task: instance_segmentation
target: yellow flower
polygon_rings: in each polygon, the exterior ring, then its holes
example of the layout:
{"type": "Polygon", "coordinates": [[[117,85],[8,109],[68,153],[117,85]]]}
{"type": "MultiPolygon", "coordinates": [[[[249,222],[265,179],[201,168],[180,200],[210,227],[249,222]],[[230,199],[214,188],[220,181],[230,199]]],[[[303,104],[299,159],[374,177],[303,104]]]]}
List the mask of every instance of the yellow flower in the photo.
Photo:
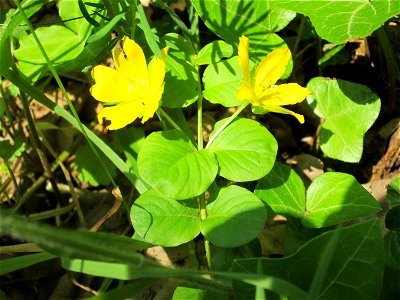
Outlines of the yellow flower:
{"type": "Polygon", "coordinates": [[[274,112],[293,115],[302,123],[304,123],[304,117],[280,106],[285,105],[289,105],[302,102],[307,95],[311,93],[307,88],[304,88],[295,83],[277,85],[273,85],[283,76],[287,65],[291,56],[290,50],[286,47],[275,50],[268,54],[260,63],[257,68],[253,79],[250,78],[249,57],[249,39],[242,35],[239,39],[238,56],[243,76],[243,80],[236,96],[240,100],[250,101],[254,107],[261,107],[269,111],[274,112]]]}
{"type": "Polygon", "coordinates": [[[131,123],[138,118],[142,118],[142,124],[153,116],[158,108],[164,88],[165,66],[164,58],[168,51],[167,47],[163,49],[163,58],[154,57],[148,66],[143,52],[139,45],[128,37],[124,37],[122,41],[122,51],[116,48],[113,52],[113,57],[115,69],[101,65],[93,67],[92,76],[95,82],[90,91],[92,95],[96,100],[116,105],[103,108],[98,115],[98,120],[100,124],[105,123],[111,131],[122,128],[131,123]]]}

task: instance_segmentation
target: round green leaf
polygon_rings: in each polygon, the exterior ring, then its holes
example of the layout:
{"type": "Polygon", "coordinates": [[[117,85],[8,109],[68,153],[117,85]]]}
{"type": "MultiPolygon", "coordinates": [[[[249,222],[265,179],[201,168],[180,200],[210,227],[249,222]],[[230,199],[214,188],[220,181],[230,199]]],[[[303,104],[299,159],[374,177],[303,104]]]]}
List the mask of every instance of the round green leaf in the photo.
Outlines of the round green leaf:
{"type": "Polygon", "coordinates": [[[150,190],[139,197],[134,203],[131,209],[131,218],[133,226],[136,232],[148,242],[158,245],[169,247],[177,246],[192,240],[200,233],[200,220],[198,216],[197,203],[193,203],[178,201],[164,196],[153,190],[150,190]]]}
{"type": "MultiPolygon", "coordinates": [[[[223,177],[230,180],[238,182],[250,181],[259,179],[266,175],[273,167],[276,157],[278,145],[275,139],[269,131],[257,122],[253,120],[243,118],[239,118],[235,120],[218,135],[212,143],[209,149],[214,153],[217,159],[219,167],[219,174],[223,177]]],[[[216,123],[215,128],[211,135],[211,137],[226,120],[226,118],[216,123]]]]}
{"type": "Polygon", "coordinates": [[[201,224],[201,231],[206,238],[214,244],[221,247],[237,247],[245,244],[257,237],[264,227],[267,217],[267,212],[266,208],[260,199],[252,193],[241,187],[233,185],[222,189],[217,193],[211,196],[211,202],[207,206],[207,219],[203,220],[201,224]]]}
{"type": "Polygon", "coordinates": [[[380,99],[366,86],[342,80],[335,80],[319,77],[315,77],[306,86],[314,93],[307,97],[308,102],[318,116],[325,120],[321,129],[320,138],[321,150],[329,157],[348,162],[358,162],[361,158],[363,150],[363,137],[365,133],[372,125],[378,116],[380,109],[380,99]]]}
{"type": "Polygon", "coordinates": [[[259,182],[255,190],[255,194],[272,208],[275,213],[280,214],[290,215],[303,219],[306,207],[305,196],[305,187],[300,177],[289,166],[276,162],[273,168],[265,177],[263,177],[259,182]]]}
{"type": "Polygon", "coordinates": [[[306,210],[306,216],[302,221],[305,226],[317,228],[341,223],[352,219],[369,215],[380,211],[380,207],[375,198],[366,190],[360,185],[352,175],[336,172],[328,172],[317,177],[312,183],[307,191],[306,210]]]}
{"type": "Polygon", "coordinates": [[[216,40],[206,45],[200,50],[195,59],[195,64],[200,65],[215,63],[219,62],[222,58],[232,56],[233,52],[233,47],[225,42],[221,40],[216,40]]]}
{"type": "Polygon", "coordinates": [[[197,72],[195,67],[190,63],[195,54],[191,44],[184,38],[177,34],[167,34],[162,39],[163,42],[170,46],[168,53],[165,59],[166,63],[165,85],[162,100],[162,106],[173,108],[178,108],[185,107],[195,102],[198,96],[197,88],[198,88],[197,72]]]}
{"type": "Polygon", "coordinates": [[[203,77],[204,89],[203,94],[206,99],[212,103],[220,104],[226,107],[230,107],[240,105],[243,101],[236,99],[236,94],[239,88],[243,78],[239,63],[238,56],[234,57],[214,64],[209,65],[204,72],[203,77]]]}
{"type": "Polygon", "coordinates": [[[218,169],[218,165],[213,153],[207,150],[203,150],[197,151],[186,135],[181,130],[170,130],[162,132],[155,132],[149,135],[145,140],[138,155],[138,159],[137,163],[138,171],[143,180],[156,190],[165,196],[180,200],[190,198],[198,195],[206,191],[216,176],[218,169]]]}

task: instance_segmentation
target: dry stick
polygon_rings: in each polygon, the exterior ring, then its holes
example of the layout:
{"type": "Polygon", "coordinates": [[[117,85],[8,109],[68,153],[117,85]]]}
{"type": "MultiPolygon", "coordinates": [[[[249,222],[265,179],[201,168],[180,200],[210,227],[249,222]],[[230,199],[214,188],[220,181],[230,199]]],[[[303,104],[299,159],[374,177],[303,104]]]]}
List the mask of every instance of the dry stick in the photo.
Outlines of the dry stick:
{"type": "MultiPolygon", "coordinates": [[[[87,228],[87,225],[80,206],[79,200],[75,191],[75,188],[71,179],[70,173],[63,163],[63,162],[59,161],[59,164],[62,171],[67,182],[72,199],[75,206],[76,211],[78,215],[79,220],[82,227],[87,228]]],[[[57,160],[57,155],[56,153],[47,140],[42,134],[41,136],[43,145],[47,148],[50,154],[57,160]]]]}
{"type": "MultiPolygon", "coordinates": [[[[41,146],[42,146],[33,120],[25,94],[21,93],[20,97],[23,105],[28,122],[33,149],[36,151],[42,164],[46,176],[49,180],[54,190],[55,195],[58,203],[61,203],[61,198],[54,175],[51,169],[50,165],[44,152],[41,146]]],[[[57,222],[60,222],[60,218],[56,216],[57,222]]]]}

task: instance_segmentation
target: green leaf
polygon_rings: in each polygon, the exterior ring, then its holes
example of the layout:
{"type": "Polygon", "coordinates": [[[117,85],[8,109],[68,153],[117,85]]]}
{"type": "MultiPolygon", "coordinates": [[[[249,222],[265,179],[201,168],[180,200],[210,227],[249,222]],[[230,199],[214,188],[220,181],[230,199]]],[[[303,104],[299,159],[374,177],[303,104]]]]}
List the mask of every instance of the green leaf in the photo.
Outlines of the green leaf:
{"type": "Polygon", "coordinates": [[[151,50],[157,57],[162,58],[162,54],[160,48],[158,44],[158,38],[151,30],[150,26],[148,22],[142,5],[136,2],[132,5],[136,5],[136,10],[140,21],[139,26],[143,31],[146,40],[151,50]]]}
{"type": "Polygon", "coordinates": [[[359,217],[370,215],[378,212],[381,210],[379,205],[375,198],[357,182],[353,176],[348,174],[336,172],[328,172],[317,177],[311,184],[307,191],[306,210],[305,217],[301,222],[306,226],[318,228],[340,223],[359,217]]]}
{"type": "MultiPolygon", "coordinates": [[[[66,20],[66,26],[54,25],[46,27],[41,27],[35,30],[35,32],[53,65],[60,70],[61,64],[74,60],[85,48],[85,43],[88,38],[93,27],[84,19],[79,7],[78,1],[60,0],[59,14],[61,18],[66,20]]],[[[49,69],[46,61],[32,34],[29,34],[20,39],[20,46],[15,52],[15,56],[19,62],[19,68],[27,77],[36,80],[42,76],[49,69]]],[[[62,67],[69,67],[65,63],[62,67]]],[[[93,8],[89,11],[92,12],[93,8]]]]}
{"type": "Polygon", "coordinates": [[[400,204],[397,204],[389,209],[386,215],[385,220],[385,227],[391,230],[395,230],[400,232],[400,204]]]}
{"type": "Polygon", "coordinates": [[[175,290],[173,295],[172,300],[179,300],[186,299],[197,300],[201,300],[205,299],[206,291],[207,290],[201,289],[193,288],[182,286],[178,286],[175,290]]]}
{"type": "Polygon", "coordinates": [[[91,141],[104,153],[107,158],[111,160],[114,165],[124,174],[140,193],[146,192],[148,188],[140,178],[135,168],[129,168],[125,162],[105,143],[95,134],[84,125],[79,125],[77,121],[70,113],[60,106],[56,104],[44,95],[41,90],[37,88],[19,74],[8,69],[0,69],[3,76],[9,80],[20,89],[45,106],[64,119],[80,131],[82,126],[91,141]]]}
{"type": "Polygon", "coordinates": [[[380,98],[366,86],[342,80],[333,80],[320,77],[315,77],[306,86],[314,93],[306,98],[316,114],[325,120],[321,129],[320,138],[321,150],[329,157],[348,162],[356,162],[360,161],[363,150],[363,137],[365,133],[372,125],[378,116],[380,109],[380,98]]]}
{"type": "Polygon", "coordinates": [[[281,8],[288,9],[309,16],[319,36],[333,43],[339,44],[347,41],[350,39],[364,37],[368,36],[382,25],[388,19],[400,13],[400,2],[397,0],[353,0],[343,1],[329,0],[309,1],[287,0],[275,0],[270,2],[273,8],[281,8]]]}
{"type": "MultiPolygon", "coordinates": [[[[317,299],[378,299],[382,282],[384,262],[383,257],[383,242],[380,231],[379,220],[374,220],[340,229],[340,236],[327,272],[318,295],[317,299]]],[[[259,274],[258,266],[261,265],[262,274],[277,277],[290,282],[305,290],[309,290],[321,258],[324,254],[335,231],[329,231],[311,240],[293,255],[282,259],[255,259],[237,260],[233,266],[233,272],[247,272],[253,274],[259,274]]],[[[245,285],[234,282],[233,286],[237,299],[253,299],[255,294],[255,289],[245,285]]]]}
{"type": "Polygon", "coordinates": [[[162,106],[170,108],[176,108],[185,107],[195,102],[198,96],[198,77],[196,69],[191,62],[194,57],[195,53],[189,41],[176,33],[166,34],[161,41],[170,46],[168,53],[165,59],[166,63],[165,85],[162,100],[162,106]]]}
{"type": "Polygon", "coordinates": [[[152,187],[163,195],[172,198],[181,200],[197,196],[206,191],[217,175],[218,165],[213,153],[206,150],[197,151],[186,135],[182,131],[176,130],[170,130],[162,132],[154,132],[146,138],[139,153],[137,166],[140,176],[152,187]]]}
{"type": "MultiPolygon", "coordinates": [[[[89,28],[91,28],[91,24],[84,18],[84,14],[81,10],[80,6],[79,1],[61,0],[58,6],[59,10],[59,14],[61,18],[64,22],[65,26],[71,30],[75,33],[80,36],[87,36],[89,28]]],[[[91,14],[94,10],[94,8],[90,6],[87,6],[87,13],[91,14]]],[[[95,3],[99,3],[99,0],[82,0],[83,3],[91,2],[95,3]]]]}
{"type": "Polygon", "coordinates": [[[244,101],[236,99],[236,94],[239,88],[243,78],[239,63],[238,57],[236,55],[235,57],[222,61],[218,63],[209,65],[204,72],[203,77],[204,89],[203,94],[206,99],[212,103],[220,104],[226,107],[231,107],[239,105],[244,101]]]}
{"type": "MultiPolygon", "coordinates": [[[[278,147],[276,140],[268,130],[257,122],[253,120],[242,118],[236,119],[219,134],[212,143],[209,149],[215,154],[219,167],[219,174],[226,179],[238,182],[250,181],[259,179],[266,175],[272,168],[275,161],[278,147]]],[[[226,119],[216,122],[215,128],[211,135],[215,134],[219,127],[223,125],[226,119]]]]}
{"type": "Polygon", "coordinates": [[[213,290],[209,290],[197,288],[188,287],[184,286],[178,286],[175,290],[173,295],[172,300],[182,300],[186,299],[195,300],[226,300],[231,299],[228,293],[224,293],[223,291],[213,290]]]}
{"type": "MultiPolygon", "coordinates": [[[[5,46],[6,41],[8,37],[12,34],[16,27],[25,24],[24,18],[20,10],[13,10],[13,14],[11,18],[7,17],[7,21],[1,26],[0,31],[0,35],[1,39],[0,44],[1,46],[5,46]]],[[[22,2],[22,7],[24,11],[28,18],[29,18],[42,8],[42,6],[50,2],[50,0],[27,0],[22,2]]]]}
{"type": "Polygon", "coordinates": [[[11,161],[11,162],[16,158],[22,155],[26,148],[26,144],[22,138],[18,135],[17,134],[14,138],[13,145],[11,145],[10,141],[6,140],[4,140],[0,141],[0,157],[5,160],[7,161],[11,161]]]}
{"type": "MultiPolygon", "coordinates": [[[[43,46],[50,60],[55,65],[71,60],[78,56],[84,48],[85,41],[81,37],[66,27],[57,25],[46,27],[42,27],[35,30],[35,32],[43,46]]],[[[14,53],[19,62],[19,68],[25,75],[36,79],[41,76],[47,69],[47,64],[32,34],[23,37],[20,41],[20,46],[14,53]]]]}
{"type": "Polygon", "coordinates": [[[157,279],[139,279],[141,280],[136,280],[132,283],[125,285],[120,285],[116,288],[112,290],[103,292],[96,296],[87,299],[94,300],[99,300],[122,299],[128,299],[132,298],[147,289],[151,287],[157,279]]]}
{"type": "Polygon", "coordinates": [[[232,0],[218,1],[214,0],[210,1],[194,0],[192,2],[200,17],[205,23],[208,28],[223,39],[229,44],[237,46],[241,35],[247,35],[250,39],[250,53],[257,57],[262,57],[274,49],[271,46],[271,37],[273,32],[277,32],[284,28],[297,15],[293,12],[279,8],[271,8],[273,1],[269,0],[261,1],[244,1],[232,0]]]}
{"type": "Polygon", "coordinates": [[[53,227],[46,224],[33,221],[4,209],[0,209],[0,234],[8,234],[14,237],[32,241],[33,242],[50,253],[61,257],[70,258],[76,258],[94,260],[122,262],[124,263],[139,266],[152,265],[156,265],[149,261],[145,260],[143,256],[135,252],[142,249],[142,243],[134,241],[128,237],[105,233],[98,233],[76,230],[69,230],[53,227]]]}
{"type": "Polygon", "coordinates": [[[397,178],[392,180],[387,190],[387,200],[389,204],[389,207],[396,206],[394,205],[400,204],[400,177],[397,178]]]}
{"type": "Polygon", "coordinates": [[[386,235],[384,239],[385,249],[385,261],[386,263],[391,269],[400,270],[400,231],[389,231],[386,235]]]}
{"type": "Polygon", "coordinates": [[[238,186],[233,185],[221,189],[218,193],[212,194],[207,206],[207,218],[201,222],[201,231],[208,240],[219,247],[237,247],[245,244],[257,237],[264,227],[267,216],[267,210],[260,199],[248,190],[238,186]]]}
{"type": "MultiPolygon", "coordinates": [[[[75,168],[78,172],[78,178],[83,182],[89,182],[92,186],[107,185],[110,183],[110,179],[108,175],[104,170],[103,166],[98,162],[98,158],[94,155],[92,150],[89,144],[84,144],[79,146],[76,150],[75,168]]],[[[100,157],[104,162],[107,169],[113,178],[116,176],[116,168],[106,156],[99,152],[100,157]]]]}
{"type": "Polygon", "coordinates": [[[222,278],[240,280],[250,284],[265,288],[270,288],[280,291],[284,291],[303,299],[306,293],[287,281],[269,276],[263,276],[251,274],[226,272],[202,272],[197,270],[183,269],[170,269],[159,265],[143,257],[142,255],[135,253],[135,251],[140,249],[136,243],[129,238],[112,234],[87,232],[72,230],[67,230],[32,221],[26,218],[0,208],[0,234],[7,234],[17,238],[30,240],[43,248],[49,249],[60,257],[113,262],[134,266],[131,272],[133,279],[142,278],[190,278],[195,284],[201,284],[205,287],[217,288],[224,291],[229,291],[230,287],[214,280],[206,279],[204,275],[219,276],[222,278]]]}
{"type": "Polygon", "coordinates": [[[131,210],[131,218],[133,226],[136,232],[147,241],[153,244],[169,247],[177,246],[192,240],[200,233],[200,221],[197,209],[197,202],[193,203],[178,201],[161,195],[154,190],[150,190],[139,197],[134,203],[131,210]]]}
{"type": "Polygon", "coordinates": [[[0,272],[0,276],[21,269],[28,267],[35,264],[55,258],[55,256],[46,252],[40,252],[42,253],[29,254],[16,257],[14,257],[6,259],[2,259],[1,264],[0,272]]]}
{"type": "Polygon", "coordinates": [[[217,40],[210,43],[206,45],[200,50],[195,59],[195,64],[200,65],[207,65],[213,63],[217,63],[223,58],[232,56],[233,52],[233,47],[225,42],[221,40],[217,40]]]}
{"type": "Polygon", "coordinates": [[[306,202],[305,197],[305,187],[300,177],[288,166],[278,162],[275,162],[273,169],[264,177],[259,182],[255,190],[255,194],[267,204],[271,207],[275,214],[280,214],[291,215],[298,218],[302,218],[305,217],[306,202]]]}

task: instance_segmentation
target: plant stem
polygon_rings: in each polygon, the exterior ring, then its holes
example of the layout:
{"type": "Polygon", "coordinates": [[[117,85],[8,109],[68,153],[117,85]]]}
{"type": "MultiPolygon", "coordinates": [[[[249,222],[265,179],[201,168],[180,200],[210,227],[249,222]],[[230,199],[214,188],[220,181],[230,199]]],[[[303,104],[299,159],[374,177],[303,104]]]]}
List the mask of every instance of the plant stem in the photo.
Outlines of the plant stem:
{"type": "Polygon", "coordinates": [[[181,130],[179,131],[183,131],[169,115],[160,107],[159,106],[158,110],[161,115],[176,129],[181,130]]]}
{"type": "Polygon", "coordinates": [[[12,170],[7,160],[5,159],[4,158],[3,162],[6,167],[12,181],[16,192],[17,197],[16,202],[18,202],[21,196],[20,192],[16,179],[12,170]]]}
{"type": "MultiPolygon", "coordinates": [[[[207,206],[204,193],[199,196],[200,216],[200,218],[202,221],[206,219],[207,217],[207,209],[206,204],[207,206]]],[[[206,255],[207,264],[210,271],[212,267],[211,254],[211,250],[210,243],[204,236],[204,243],[206,255]]]]}
{"type": "Polygon", "coordinates": [[[248,104],[251,102],[247,101],[240,106],[238,108],[235,112],[235,113],[230,116],[225,122],[210,138],[205,148],[208,149],[217,136],[233,121],[248,104]]]}

